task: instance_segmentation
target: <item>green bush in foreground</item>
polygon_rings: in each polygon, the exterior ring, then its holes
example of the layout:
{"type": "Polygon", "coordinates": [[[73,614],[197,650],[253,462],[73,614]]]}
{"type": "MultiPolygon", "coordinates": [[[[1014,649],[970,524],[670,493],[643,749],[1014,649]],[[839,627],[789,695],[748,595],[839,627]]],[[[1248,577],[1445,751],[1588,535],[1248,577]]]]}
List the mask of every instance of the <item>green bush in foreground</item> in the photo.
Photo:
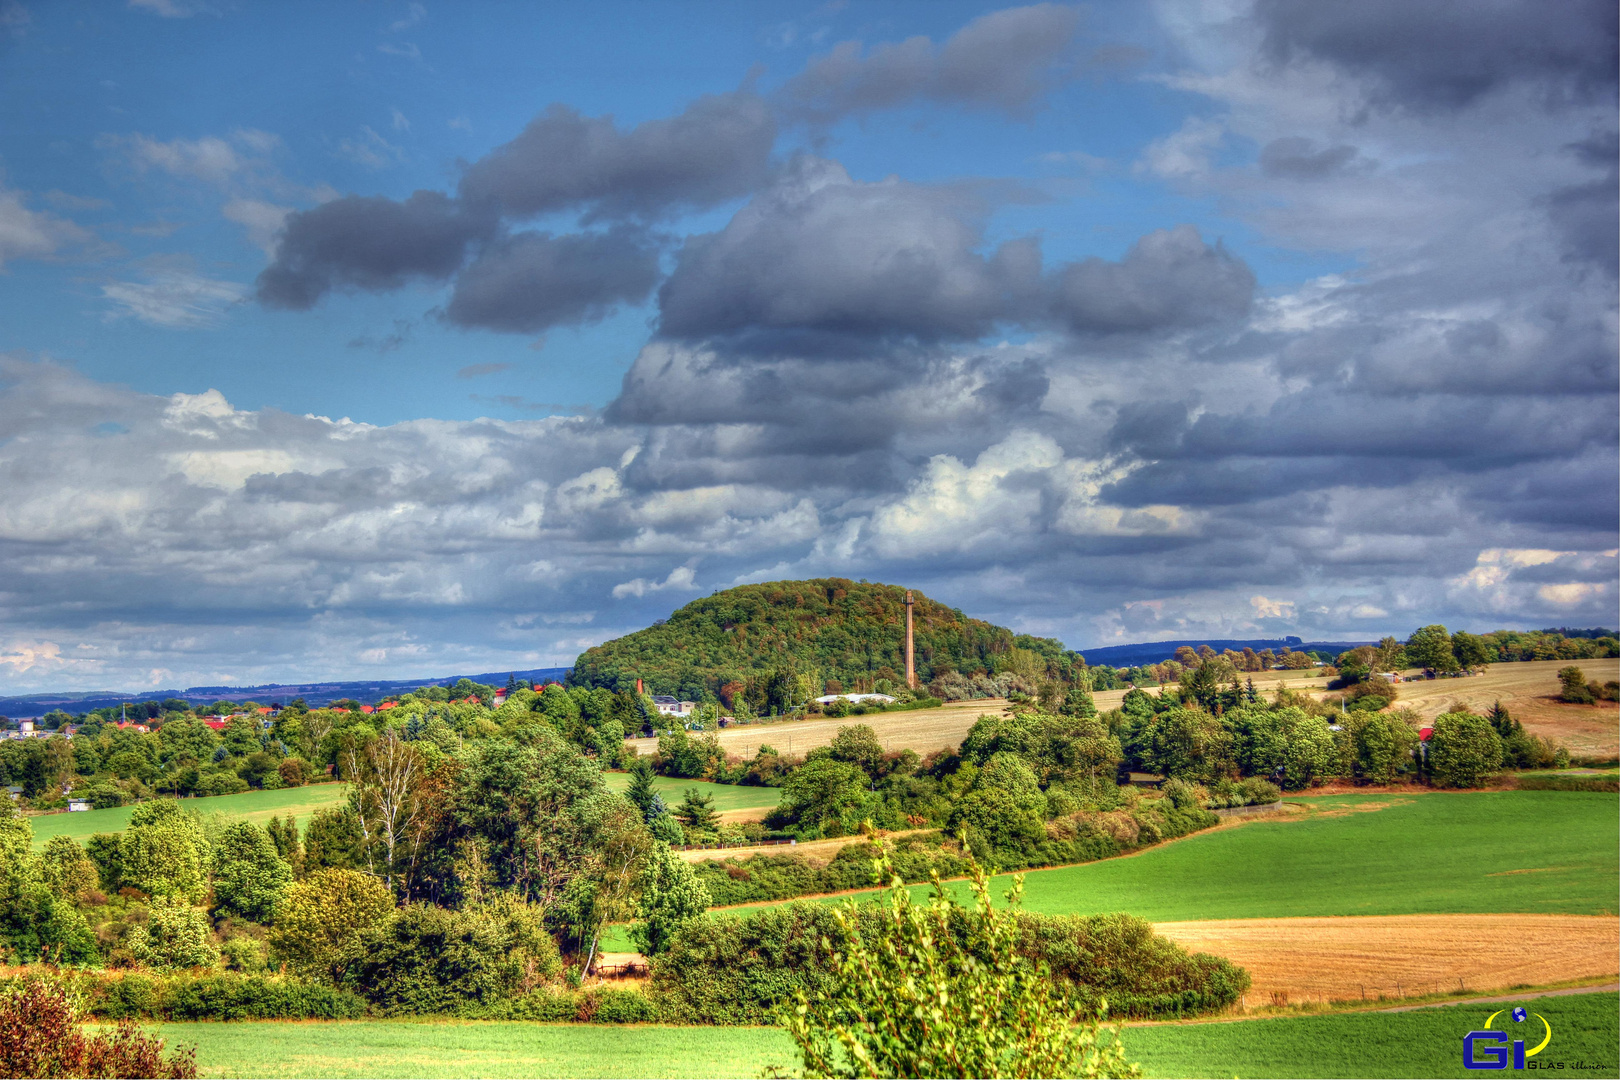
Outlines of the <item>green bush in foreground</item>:
{"type": "MultiPolygon", "coordinates": [[[[929,902],[919,905],[885,861],[877,860],[874,877],[888,870],[891,884],[873,920],[853,901],[832,913],[837,933],[822,946],[831,950],[835,990],[812,997],[801,990],[785,1016],[787,1029],[799,1048],[808,1077],[1139,1077],[1140,1067],[1127,1061],[1117,1026],[1105,1028],[1095,1017],[1107,1014],[1105,1001],[1094,1015],[1055,979],[1044,961],[1032,961],[1023,951],[1024,935],[1015,914],[992,906],[987,872],[975,862],[971,882],[976,908],[967,913],[936,877],[929,902]]],[[[1022,889],[1020,876],[1006,897],[1016,907],[1022,889]]]]}

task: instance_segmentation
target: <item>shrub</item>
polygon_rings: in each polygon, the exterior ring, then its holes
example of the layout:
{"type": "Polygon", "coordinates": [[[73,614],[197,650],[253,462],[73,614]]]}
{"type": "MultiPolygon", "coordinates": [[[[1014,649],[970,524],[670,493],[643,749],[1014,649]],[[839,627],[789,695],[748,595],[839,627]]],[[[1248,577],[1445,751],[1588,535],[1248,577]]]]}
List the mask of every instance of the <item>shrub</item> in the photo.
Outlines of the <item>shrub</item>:
{"type": "MultiPolygon", "coordinates": [[[[688,922],[676,935],[666,952],[653,960],[647,989],[662,998],[668,1018],[708,1024],[765,1024],[800,990],[810,996],[832,992],[836,981],[820,940],[834,938],[838,929],[831,906],[812,903],[793,903],[737,915],[714,914],[688,922]]],[[[1073,992],[1090,1003],[1106,996],[1111,1011],[1119,1015],[1148,1018],[1172,1017],[1225,1008],[1248,986],[1247,973],[1218,958],[1190,954],[1152,933],[1151,924],[1127,915],[1053,916],[1019,913],[1022,954],[1049,963],[1055,976],[1073,985],[1073,992]]],[[[861,905],[862,926],[877,924],[878,904],[861,905]]]]}
{"type": "MultiPolygon", "coordinates": [[[[526,961],[538,943],[524,935],[540,928],[539,916],[523,927],[508,912],[479,908],[456,911],[425,904],[411,904],[395,912],[391,918],[366,935],[361,953],[345,972],[345,983],[388,1014],[424,1014],[475,1011],[511,996],[535,971],[526,961]]],[[[555,946],[546,937],[552,961],[556,958],[555,946]]]]}
{"type": "Polygon", "coordinates": [[[1566,702],[1581,704],[1593,704],[1596,698],[1589,688],[1583,670],[1575,666],[1567,666],[1559,670],[1558,674],[1562,687],[1559,699],[1566,702]]]}
{"type": "Polygon", "coordinates": [[[274,953],[300,973],[323,976],[338,983],[349,965],[357,958],[364,938],[394,910],[394,900],[382,883],[358,871],[328,867],[289,887],[270,937],[274,953]]]}
{"type": "Polygon", "coordinates": [[[1457,788],[1476,787],[1499,770],[1502,764],[1502,740],[1487,719],[1467,712],[1445,713],[1435,719],[1428,749],[1428,768],[1435,783],[1440,786],[1457,788]]]}
{"type": "Polygon", "coordinates": [[[154,901],[150,909],[148,923],[130,928],[125,944],[138,962],[149,967],[167,969],[214,966],[219,961],[219,954],[211,940],[211,924],[205,912],[177,898],[162,898],[154,901]]]}
{"type": "Polygon", "coordinates": [[[67,988],[57,981],[45,978],[32,978],[13,983],[0,997],[0,1077],[50,1077],[61,1076],[165,1078],[196,1078],[195,1051],[179,1051],[164,1057],[164,1042],[125,1021],[110,1032],[87,1034],[82,1030],[82,1019],[67,988]]]}
{"type": "Polygon", "coordinates": [[[365,1001],[353,993],[316,982],[287,977],[229,972],[194,975],[177,973],[171,975],[87,973],[73,979],[74,988],[86,999],[88,1013],[106,1021],[139,1018],[172,1021],[203,1020],[321,1019],[355,1019],[365,1015],[365,1001]]]}
{"type": "MultiPolygon", "coordinates": [[[[806,1075],[937,1076],[1141,1076],[1140,1067],[1127,1062],[1117,1026],[1105,1038],[1095,1014],[1052,978],[1046,963],[1023,950],[1022,928],[1016,913],[998,911],[990,901],[988,873],[975,864],[972,879],[976,910],[966,913],[937,878],[928,904],[918,906],[896,876],[883,903],[864,908],[852,902],[833,913],[837,932],[829,941],[834,992],[812,996],[800,989],[784,1020],[803,1057],[806,1075]]],[[[1023,887],[1019,877],[1006,898],[1016,906],[1023,887]]]]}

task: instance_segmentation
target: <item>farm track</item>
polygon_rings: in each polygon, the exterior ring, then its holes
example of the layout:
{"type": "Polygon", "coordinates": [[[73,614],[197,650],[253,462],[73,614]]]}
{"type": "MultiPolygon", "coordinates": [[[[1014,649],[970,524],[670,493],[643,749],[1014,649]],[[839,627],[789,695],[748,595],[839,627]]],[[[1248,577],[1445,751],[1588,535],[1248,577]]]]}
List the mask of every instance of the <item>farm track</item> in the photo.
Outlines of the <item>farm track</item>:
{"type": "Polygon", "coordinates": [[[1462,993],[1620,976],[1620,920],[1613,916],[1525,914],[1436,914],[1424,915],[1217,920],[1155,923],[1155,931],[1191,950],[1219,955],[1247,969],[1254,980],[1246,999],[1249,1007],[1462,993]]]}

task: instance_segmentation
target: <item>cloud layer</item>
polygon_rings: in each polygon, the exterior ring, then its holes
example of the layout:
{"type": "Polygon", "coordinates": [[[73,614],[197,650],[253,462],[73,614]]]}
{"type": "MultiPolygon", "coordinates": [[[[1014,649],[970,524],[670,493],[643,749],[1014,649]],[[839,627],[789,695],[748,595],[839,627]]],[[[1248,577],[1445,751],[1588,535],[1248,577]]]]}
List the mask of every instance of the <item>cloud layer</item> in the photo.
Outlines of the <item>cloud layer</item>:
{"type": "MultiPolygon", "coordinates": [[[[163,397],[119,388],[32,354],[0,361],[0,665],[17,685],[195,682],[566,664],[582,647],[639,626],[700,593],[744,581],[828,574],[905,582],[979,615],[1084,645],[1186,635],[1378,636],[1423,625],[1614,625],[1620,504],[1620,374],[1616,360],[1617,142],[1612,4],[1329,4],[1260,0],[1250,9],[1166,0],[1158,29],[1175,69],[1154,77],[1189,106],[1109,174],[1165,192],[1165,206],[1216,205],[1243,230],[1223,237],[1170,214],[1130,230],[1110,221],[1108,254],[1008,222],[1038,198],[1085,198],[1058,184],[1036,192],[992,176],[863,179],[841,161],[839,138],[882,110],[925,109],[942,125],[965,110],[1025,121],[1075,81],[1083,27],[1076,9],[1048,4],[990,13],[943,37],[837,44],[771,89],[715,94],[635,126],[554,104],[439,190],[313,198],[290,215],[264,198],[276,142],[253,131],[191,141],[122,140],[115,148],[134,169],[214,189],[272,252],[254,296],[287,320],[348,295],[422,286],[439,318],[462,329],[531,336],[648,304],[652,327],[612,400],[583,415],[522,422],[421,420],[386,426],[236,407],[207,385],[163,397]],[[1262,249],[1341,266],[1261,285],[1262,249]]],[[[179,263],[154,263],[101,293],[114,310],[163,326],[208,325],[240,294],[179,263]]],[[[0,260],[52,259],[83,237],[9,188],[0,192],[0,260]]],[[[509,370],[470,356],[458,372],[469,380],[509,370]]]]}

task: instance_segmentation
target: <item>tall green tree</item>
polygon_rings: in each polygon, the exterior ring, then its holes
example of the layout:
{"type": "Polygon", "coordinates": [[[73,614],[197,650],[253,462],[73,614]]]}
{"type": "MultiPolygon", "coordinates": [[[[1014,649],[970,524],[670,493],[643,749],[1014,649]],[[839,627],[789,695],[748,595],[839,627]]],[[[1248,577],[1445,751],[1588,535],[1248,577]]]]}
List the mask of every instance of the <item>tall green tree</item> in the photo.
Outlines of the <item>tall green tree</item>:
{"type": "Polygon", "coordinates": [[[213,851],[213,886],[216,910],[220,913],[240,916],[263,924],[271,921],[293,877],[292,868],[280,855],[267,831],[247,822],[237,822],[226,827],[213,851]]]}
{"type": "Polygon", "coordinates": [[[653,786],[654,774],[651,762],[648,758],[637,754],[629,769],[630,783],[625,797],[641,811],[645,820],[651,821],[655,815],[655,800],[659,800],[653,786]]]}
{"type": "Polygon", "coordinates": [[[1405,651],[1408,661],[1414,665],[1435,673],[1444,674],[1459,671],[1459,664],[1453,650],[1451,635],[1443,625],[1435,624],[1416,630],[1407,641],[1405,651]]]}
{"type": "Polygon", "coordinates": [[[651,852],[641,872],[636,914],[639,921],[631,927],[630,936],[644,955],[653,956],[663,952],[682,926],[691,919],[701,916],[711,902],[709,893],[687,862],[661,843],[651,852]]]}

